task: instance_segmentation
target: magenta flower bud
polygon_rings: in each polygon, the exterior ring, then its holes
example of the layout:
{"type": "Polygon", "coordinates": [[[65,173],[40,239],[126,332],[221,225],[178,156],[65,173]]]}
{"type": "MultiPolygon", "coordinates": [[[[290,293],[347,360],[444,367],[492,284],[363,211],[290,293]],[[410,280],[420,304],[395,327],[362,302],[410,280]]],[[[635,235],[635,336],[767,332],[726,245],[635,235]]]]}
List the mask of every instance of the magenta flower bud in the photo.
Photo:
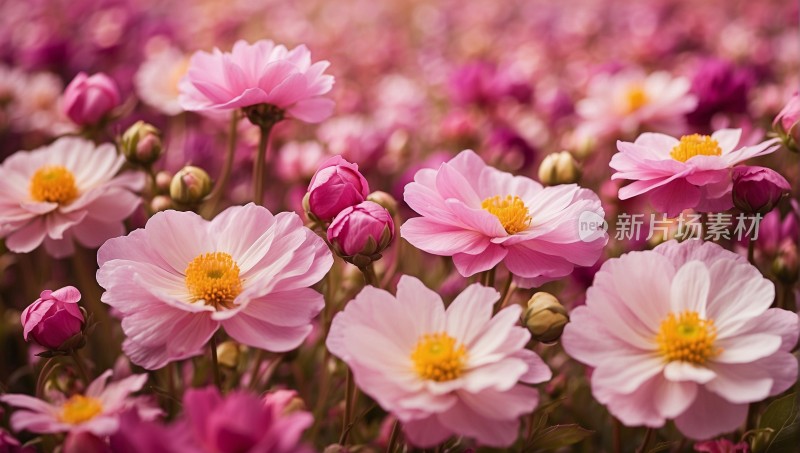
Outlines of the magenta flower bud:
{"type": "Polygon", "coordinates": [[[84,317],[77,304],[81,298],[81,294],[75,287],[67,286],[55,291],[47,290],[41,292],[39,299],[25,309],[21,316],[21,322],[23,326],[23,336],[26,341],[34,341],[47,349],[56,349],[69,339],[80,332],[84,322],[84,317]]]}
{"type": "Polygon", "coordinates": [[[119,90],[115,82],[105,74],[100,73],[89,76],[81,71],[66,88],[63,95],[63,103],[62,107],[66,115],[75,123],[81,126],[92,125],[97,123],[119,105],[121,100],[119,90]]]}
{"type": "Polygon", "coordinates": [[[734,205],[743,212],[764,214],[772,210],[781,198],[790,192],[791,188],[787,180],[778,173],[768,168],[751,166],[738,166],[733,168],[733,186],[732,193],[734,205]]]}
{"type": "Polygon", "coordinates": [[[773,127],[781,138],[785,146],[792,151],[797,152],[800,147],[800,95],[796,92],[783,109],[779,113],[773,121],[773,127]]]}
{"type": "Polygon", "coordinates": [[[317,171],[312,179],[307,192],[306,212],[312,220],[326,222],[330,221],[346,208],[356,205],[364,201],[370,192],[367,181],[358,170],[358,166],[345,160],[340,156],[335,156],[326,160],[317,171]]]}
{"type": "Polygon", "coordinates": [[[365,201],[357,205],[346,208],[335,217],[327,231],[327,237],[336,252],[341,256],[359,267],[363,267],[375,260],[380,258],[380,253],[390,244],[395,232],[392,216],[385,208],[372,201],[365,201]]]}
{"type": "Polygon", "coordinates": [[[75,431],[68,434],[63,445],[62,452],[65,453],[111,453],[112,451],[108,444],[102,439],[87,431],[75,431]]]}

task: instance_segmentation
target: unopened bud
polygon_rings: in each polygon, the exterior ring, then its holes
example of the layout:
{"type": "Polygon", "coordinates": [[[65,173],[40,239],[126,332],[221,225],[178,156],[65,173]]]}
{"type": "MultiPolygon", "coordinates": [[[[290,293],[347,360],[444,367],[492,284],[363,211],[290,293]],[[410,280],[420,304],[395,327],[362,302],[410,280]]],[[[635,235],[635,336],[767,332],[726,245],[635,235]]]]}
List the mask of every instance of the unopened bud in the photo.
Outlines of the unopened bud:
{"type": "Polygon", "coordinates": [[[175,174],[170,185],[170,196],[174,202],[186,205],[192,205],[200,203],[210,192],[212,187],[210,177],[206,171],[198,167],[190,166],[186,166],[175,174]]]}
{"type": "Polygon", "coordinates": [[[581,176],[581,171],[578,163],[568,151],[562,151],[557,153],[553,153],[545,157],[539,168],[538,175],[540,182],[546,186],[550,186],[562,184],[569,184],[577,182],[581,176]]]}
{"type": "Polygon", "coordinates": [[[150,208],[153,213],[164,211],[172,208],[173,206],[172,200],[169,196],[163,195],[157,195],[151,200],[150,204],[150,208]]]}
{"type": "Polygon", "coordinates": [[[522,319],[523,322],[531,333],[533,339],[545,343],[549,343],[557,341],[560,337],[564,328],[569,321],[569,317],[567,311],[560,303],[556,297],[549,293],[543,292],[537,292],[530,299],[527,304],[527,309],[523,312],[522,319]]]}
{"type": "Polygon", "coordinates": [[[160,131],[154,126],[143,121],[138,121],[126,130],[121,139],[120,146],[123,154],[129,162],[140,165],[147,166],[156,161],[162,154],[163,149],[160,131]]]}
{"type": "Polygon", "coordinates": [[[235,368],[238,364],[241,351],[240,347],[235,341],[225,341],[217,346],[217,351],[218,363],[229,368],[235,368]]]}
{"type": "Polygon", "coordinates": [[[797,246],[792,240],[785,240],[779,248],[778,255],[773,262],[772,266],[772,270],[775,276],[782,282],[786,284],[792,284],[797,281],[800,276],[800,266],[798,266],[798,251],[797,246]]]}
{"type": "Polygon", "coordinates": [[[157,189],[161,192],[168,192],[170,187],[173,176],[170,172],[165,171],[161,171],[156,174],[155,178],[155,182],[157,189]]]}
{"type": "Polygon", "coordinates": [[[364,268],[371,263],[381,258],[381,252],[388,247],[394,236],[394,223],[391,214],[383,207],[372,201],[365,201],[357,205],[346,208],[334,218],[327,231],[327,237],[335,252],[344,259],[360,268],[364,268]]]}
{"type": "Polygon", "coordinates": [[[393,196],[388,193],[381,191],[374,191],[367,196],[367,200],[374,202],[380,205],[385,209],[394,217],[397,213],[398,209],[398,204],[396,200],[393,196]]]}

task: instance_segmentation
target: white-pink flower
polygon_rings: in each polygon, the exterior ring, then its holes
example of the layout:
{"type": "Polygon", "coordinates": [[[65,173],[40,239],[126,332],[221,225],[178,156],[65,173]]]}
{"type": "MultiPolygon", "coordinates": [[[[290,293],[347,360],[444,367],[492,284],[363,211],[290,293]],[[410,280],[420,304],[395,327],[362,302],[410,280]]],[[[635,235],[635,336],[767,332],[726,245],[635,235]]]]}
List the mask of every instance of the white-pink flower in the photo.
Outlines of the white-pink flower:
{"type": "Polygon", "coordinates": [[[175,47],[168,47],[155,53],[148,55],[135,74],[134,81],[138,97],[147,105],[167,115],[176,115],[184,111],[179,102],[179,82],[186,74],[189,64],[189,57],[175,47]]]}
{"type": "Polygon", "coordinates": [[[192,212],[165,211],[151,217],[144,228],[106,242],[99,250],[97,280],[106,290],[101,299],[119,312],[126,337],[123,349],[133,362],[147,369],[157,369],[170,362],[201,354],[203,347],[221,326],[236,341],[251,346],[277,352],[289,351],[299,346],[312,330],[311,321],[325,305],[322,296],[309,287],[319,281],[329,270],[333,261],[331,253],[322,239],[304,226],[298,215],[284,212],[273,216],[266,208],[252,204],[228,208],[209,222],[192,212]]]}
{"type": "Polygon", "coordinates": [[[743,258],[713,243],[689,240],[682,243],[670,240],[651,251],[632,252],[606,262],[595,276],[594,285],[588,289],[586,305],[575,309],[561,339],[568,355],[594,368],[591,378],[593,396],[626,426],[660,427],[671,418],[682,433],[694,439],[706,439],[734,430],[745,421],[749,404],[783,392],[795,383],[798,372],[798,361],[790,352],[797,342],[800,326],[796,313],[770,307],[774,299],[774,286],[743,258]]]}
{"type": "Polygon", "coordinates": [[[693,110],[697,103],[696,97],[690,93],[691,84],[689,80],[683,77],[674,77],[664,70],[647,75],[638,70],[628,70],[614,74],[600,73],[593,77],[588,88],[587,97],[577,103],[576,110],[584,122],[581,127],[582,134],[604,135],[618,132],[627,135],[634,134],[644,126],[652,130],[668,133],[682,133],[685,127],[685,114],[693,110]]]}
{"type": "Polygon", "coordinates": [[[212,53],[198,51],[191,57],[187,74],[179,83],[180,94],[179,99],[180,105],[187,111],[223,111],[265,104],[278,108],[289,116],[306,122],[317,123],[330,116],[335,102],[322,96],[330,91],[334,82],[334,76],[323,74],[330,62],[320,61],[312,64],[310,51],[303,44],[289,51],[284,45],[275,45],[271,40],[261,40],[251,44],[241,40],[235,43],[230,53],[214,49],[212,53]]]}
{"type": "Polygon", "coordinates": [[[510,445],[517,438],[520,416],[533,411],[538,401],[537,390],[524,384],[543,383],[551,377],[550,369],[535,353],[525,348],[530,336],[529,332],[518,325],[521,307],[513,305],[492,316],[493,305],[499,298],[499,292],[475,283],[465,289],[446,310],[441,297],[415,278],[403,275],[398,284],[396,297],[385,291],[367,286],[334,318],[326,344],[329,350],[348,364],[359,387],[400,420],[408,439],[416,446],[431,447],[454,435],[473,437],[481,444],[501,447],[510,445]]]}
{"type": "Polygon", "coordinates": [[[466,150],[437,169],[421,169],[405,188],[404,201],[422,217],[411,218],[401,226],[401,236],[419,249],[436,255],[451,256],[458,271],[465,277],[493,268],[502,262],[515,277],[518,286],[532,287],[570,274],[575,266],[591,266],[599,259],[608,237],[603,230],[583,234],[580,228],[581,220],[602,223],[604,212],[596,193],[573,184],[545,187],[525,176],[514,176],[489,166],[473,151],[466,150]]]}
{"type": "Polygon", "coordinates": [[[161,411],[150,399],[139,397],[132,397],[131,394],[140,390],[147,380],[147,374],[133,375],[115,382],[107,383],[112,374],[112,370],[107,370],[90,384],[83,394],[77,394],[67,397],[60,393],[55,393],[50,396],[51,402],[46,401],[23,394],[7,394],[0,397],[0,401],[21,409],[14,412],[11,417],[11,424],[15,431],[27,430],[36,433],[89,432],[98,437],[105,437],[116,432],[119,425],[119,414],[134,409],[142,420],[151,420],[161,415],[161,411]]]}
{"type": "Polygon", "coordinates": [[[5,237],[8,248],[14,252],[27,253],[44,244],[49,254],[57,258],[71,255],[74,250],[73,240],[88,248],[98,247],[108,239],[125,233],[123,222],[139,205],[140,199],[134,192],[143,188],[144,176],[137,172],[127,172],[116,176],[126,159],[118,154],[112,144],[104,144],[97,147],[91,142],[80,138],[64,137],[47,146],[31,151],[20,151],[7,158],[0,166],[0,237],[5,237]]]}

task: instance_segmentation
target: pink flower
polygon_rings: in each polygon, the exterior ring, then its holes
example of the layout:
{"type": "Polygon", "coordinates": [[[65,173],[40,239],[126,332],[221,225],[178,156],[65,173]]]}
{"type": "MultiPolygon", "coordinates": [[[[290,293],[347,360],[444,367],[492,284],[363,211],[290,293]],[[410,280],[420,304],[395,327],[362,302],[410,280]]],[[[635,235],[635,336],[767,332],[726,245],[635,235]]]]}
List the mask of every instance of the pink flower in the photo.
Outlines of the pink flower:
{"type": "Polygon", "coordinates": [[[596,275],[593,286],[588,290],[586,305],[574,309],[561,341],[568,355],[594,368],[591,378],[593,396],[627,426],[662,427],[667,419],[672,419],[683,434],[694,439],[707,439],[736,429],[745,421],[749,404],[782,392],[794,384],[798,371],[797,360],[791,353],[800,332],[797,313],[770,307],[774,299],[774,285],[742,257],[710,242],[690,241],[679,243],[672,240],[650,251],[632,252],[606,262],[596,275]]]}
{"type": "Polygon", "coordinates": [[[768,168],[751,166],[738,166],[733,168],[732,175],[732,193],[734,205],[743,212],[764,214],[772,210],[783,197],[790,193],[791,187],[786,179],[778,173],[768,168]]]}
{"type": "Polygon", "coordinates": [[[282,45],[275,45],[271,40],[261,40],[253,44],[240,40],[235,43],[231,53],[224,53],[215,48],[213,53],[198,51],[191,58],[187,75],[179,83],[180,94],[179,101],[182,108],[191,111],[211,111],[228,110],[264,104],[274,106],[290,116],[306,122],[316,123],[330,117],[335,102],[321,96],[329,92],[334,84],[333,76],[322,74],[329,65],[327,61],[312,63],[309,51],[303,44],[290,51],[282,45]]]}
{"type": "Polygon", "coordinates": [[[681,77],[672,77],[668,72],[660,71],[647,75],[634,69],[613,74],[600,73],[593,78],[588,88],[587,97],[576,104],[576,111],[584,120],[582,127],[586,134],[595,135],[604,135],[618,132],[627,135],[632,135],[645,126],[651,129],[667,133],[681,133],[685,127],[685,115],[693,110],[697,103],[697,98],[689,93],[691,86],[689,79],[681,77]]]}
{"type": "Polygon", "coordinates": [[[308,190],[308,212],[321,221],[329,222],[344,209],[358,204],[365,200],[369,193],[369,187],[365,178],[358,170],[358,165],[349,162],[340,156],[334,156],[324,161],[312,178],[308,190]]]}
{"type": "Polygon", "coordinates": [[[108,384],[106,383],[113,373],[109,369],[90,384],[84,394],[75,394],[68,398],[61,394],[54,394],[51,403],[23,394],[7,394],[0,397],[0,401],[20,409],[11,415],[11,424],[15,431],[27,430],[39,434],[67,432],[73,433],[88,432],[100,437],[107,436],[117,431],[119,424],[119,414],[127,410],[136,410],[141,418],[150,420],[161,415],[161,411],[147,399],[129,396],[134,392],[139,391],[147,380],[147,375],[143,374],[133,376],[108,384]]]}
{"type": "Polygon", "coordinates": [[[727,439],[722,438],[715,440],[711,440],[703,442],[694,443],[694,449],[696,452],[719,453],[749,453],[750,449],[748,443],[743,441],[736,444],[727,439]]]}
{"type": "Polygon", "coordinates": [[[771,153],[778,148],[777,140],[769,140],[756,145],[737,148],[741,134],[741,129],[724,129],[714,132],[711,136],[695,134],[683,136],[680,140],[663,134],[647,133],[641,134],[634,143],[617,141],[618,152],[611,158],[610,166],[617,172],[612,175],[612,179],[626,179],[634,181],[619,190],[619,199],[624,200],[646,193],[650,193],[650,200],[655,209],[673,217],[686,208],[704,212],[721,212],[731,208],[733,204],[731,197],[731,168],[737,164],[751,158],[771,153]]]}
{"type": "Polygon", "coordinates": [[[398,284],[396,297],[383,290],[367,286],[335,316],[326,344],[331,353],[343,360],[351,368],[357,385],[401,421],[408,440],[418,447],[431,447],[454,435],[472,437],[482,444],[500,447],[508,446],[518,437],[519,417],[534,410],[538,401],[537,390],[521,383],[534,384],[550,379],[551,373],[546,364],[533,352],[524,348],[531,336],[525,329],[517,325],[522,308],[514,304],[492,317],[492,307],[499,298],[498,291],[476,284],[471,285],[446,309],[439,295],[427,288],[417,278],[402,276],[398,284]]]}
{"type": "Polygon", "coordinates": [[[800,95],[796,92],[789,101],[779,113],[773,121],[773,126],[779,127],[782,132],[789,134],[796,139],[800,136],[800,127],[796,127],[800,122],[800,95]]]}
{"type": "Polygon", "coordinates": [[[21,321],[23,328],[23,336],[26,341],[33,340],[44,348],[56,349],[67,340],[80,332],[84,322],[84,317],[77,304],[81,298],[81,294],[75,287],[67,286],[55,291],[46,290],[41,293],[39,298],[22,312],[21,321]]]}
{"type": "Polygon", "coordinates": [[[24,447],[23,448],[21,443],[9,433],[1,427],[0,429],[0,453],[36,453],[36,450],[32,447],[28,446],[24,447]]]}
{"type": "Polygon", "coordinates": [[[416,173],[414,180],[405,187],[404,199],[408,205],[423,216],[407,220],[401,228],[401,236],[417,248],[436,255],[452,256],[456,267],[463,277],[491,269],[503,261],[520,287],[537,286],[544,282],[569,275],[576,266],[590,266],[597,261],[608,238],[604,231],[586,236],[579,234],[579,219],[602,220],[604,213],[596,193],[573,184],[543,188],[541,184],[522,176],[514,176],[486,165],[474,152],[466,150],[437,169],[422,169],[416,173]]]}
{"type": "Polygon", "coordinates": [[[365,201],[355,206],[348,207],[337,215],[327,230],[327,236],[328,240],[341,256],[353,256],[359,254],[370,256],[382,252],[391,242],[394,236],[394,224],[391,214],[379,204],[371,201],[365,201]]]}
{"type": "Polygon", "coordinates": [[[97,436],[86,431],[81,431],[68,434],[63,444],[61,452],[64,453],[113,453],[109,446],[104,440],[97,436]]]}
{"type": "Polygon", "coordinates": [[[312,424],[313,418],[310,413],[304,411],[282,414],[279,409],[257,397],[242,391],[234,391],[223,397],[216,387],[211,386],[203,389],[189,389],[184,396],[184,406],[189,428],[200,451],[220,453],[257,453],[261,452],[280,453],[307,453],[313,451],[300,444],[300,438],[304,430],[312,424]]]}
{"type": "Polygon", "coordinates": [[[106,290],[101,299],[119,312],[127,339],[122,348],[133,362],[147,369],[157,369],[170,362],[202,354],[204,346],[221,325],[234,340],[244,344],[276,352],[285,352],[297,348],[312,330],[311,321],[325,305],[322,296],[308,287],[321,279],[332,266],[332,255],[322,239],[305,226],[295,213],[281,213],[274,216],[265,208],[252,204],[228,208],[209,222],[190,212],[164,211],[151,217],[144,228],[106,242],[98,252],[98,281],[106,290]]]}
{"type": "Polygon", "coordinates": [[[162,113],[172,116],[179,114],[183,111],[178,100],[179,96],[179,82],[187,72],[189,64],[189,57],[179,50],[173,47],[167,47],[147,56],[135,74],[134,81],[138,97],[146,104],[162,113]]]}
{"type": "Polygon", "coordinates": [[[59,258],[71,255],[74,251],[73,239],[88,248],[98,247],[107,239],[124,234],[123,220],[136,210],[140,200],[132,191],[142,190],[144,178],[141,173],[127,172],[114,177],[125,163],[125,158],[117,154],[113,145],[104,144],[97,147],[91,142],[80,138],[64,137],[47,146],[31,151],[20,151],[7,158],[0,166],[0,237],[6,237],[7,248],[18,253],[28,253],[44,243],[46,249],[51,256],[59,258]]]}
{"type": "Polygon", "coordinates": [[[188,431],[187,423],[183,419],[169,426],[164,425],[156,420],[143,420],[135,410],[129,410],[119,415],[119,428],[109,439],[111,451],[115,453],[195,453],[199,451],[193,443],[192,435],[188,431]]]}
{"type": "Polygon", "coordinates": [[[120,104],[120,94],[116,83],[105,74],[99,73],[89,76],[82,72],[75,77],[65,89],[62,102],[62,107],[66,115],[76,124],[82,126],[96,124],[120,104]]]}

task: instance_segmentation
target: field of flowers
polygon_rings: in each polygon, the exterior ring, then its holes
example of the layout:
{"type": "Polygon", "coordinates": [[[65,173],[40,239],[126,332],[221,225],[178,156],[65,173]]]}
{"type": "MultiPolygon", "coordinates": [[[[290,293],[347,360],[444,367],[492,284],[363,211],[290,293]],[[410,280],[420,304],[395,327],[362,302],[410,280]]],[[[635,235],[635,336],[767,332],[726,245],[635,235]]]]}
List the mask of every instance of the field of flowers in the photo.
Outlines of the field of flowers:
{"type": "Polygon", "coordinates": [[[176,453],[629,452],[792,453],[800,451],[798,356],[800,285],[800,3],[786,0],[506,0],[25,0],[0,1],[0,453],[176,453]]]}

